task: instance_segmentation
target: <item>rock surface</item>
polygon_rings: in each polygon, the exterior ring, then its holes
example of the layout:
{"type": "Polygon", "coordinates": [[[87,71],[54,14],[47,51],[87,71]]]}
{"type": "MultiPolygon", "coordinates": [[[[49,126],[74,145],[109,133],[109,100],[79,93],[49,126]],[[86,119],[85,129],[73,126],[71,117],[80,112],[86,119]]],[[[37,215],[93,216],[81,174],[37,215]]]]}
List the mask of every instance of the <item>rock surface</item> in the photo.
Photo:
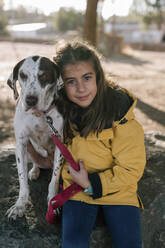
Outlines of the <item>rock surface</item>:
{"type": "Polygon", "coordinates": [[[165,248],[165,134],[158,132],[150,132],[146,134],[146,145],[147,159],[147,163],[143,177],[139,184],[139,189],[141,197],[144,203],[144,210],[142,213],[143,238],[144,244],[144,248],[165,248]]]}
{"type": "MultiPolygon", "coordinates": [[[[31,247],[40,248],[61,248],[61,222],[56,226],[47,224],[45,220],[45,215],[47,207],[47,189],[51,174],[51,171],[47,170],[42,170],[38,181],[29,182],[30,186],[30,197],[29,204],[24,217],[19,218],[15,221],[9,221],[5,215],[6,212],[9,207],[14,204],[18,196],[19,189],[19,185],[15,160],[14,147],[0,147],[0,248],[27,248],[31,247]]],[[[139,184],[139,193],[144,204],[145,209],[142,213],[143,238],[144,248],[161,248],[165,247],[165,177],[165,134],[157,132],[146,133],[147,165],[142,179],[139,184]]],[[[96,247],[103,248],[112,247],[111,241],[108,234],[101,212],[98,218],[94,230],[92,234],[90,248],[94,248],[96,247]]]]}

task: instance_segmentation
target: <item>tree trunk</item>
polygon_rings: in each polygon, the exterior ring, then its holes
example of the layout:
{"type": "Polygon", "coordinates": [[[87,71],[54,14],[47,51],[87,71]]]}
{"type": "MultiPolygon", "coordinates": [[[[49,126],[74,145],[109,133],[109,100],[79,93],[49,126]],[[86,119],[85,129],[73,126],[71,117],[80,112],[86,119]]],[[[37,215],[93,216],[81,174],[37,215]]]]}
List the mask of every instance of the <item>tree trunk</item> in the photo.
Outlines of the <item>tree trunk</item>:
{"type": "Polygon", "coordinates": [[[95,46],[96,46],[96,37],[97,19],[97,5],[99,0],[87,0],[87,5],[85,17],[85,21],[83,35],[83,39],[87,41],[91,44],[95,46]]]}

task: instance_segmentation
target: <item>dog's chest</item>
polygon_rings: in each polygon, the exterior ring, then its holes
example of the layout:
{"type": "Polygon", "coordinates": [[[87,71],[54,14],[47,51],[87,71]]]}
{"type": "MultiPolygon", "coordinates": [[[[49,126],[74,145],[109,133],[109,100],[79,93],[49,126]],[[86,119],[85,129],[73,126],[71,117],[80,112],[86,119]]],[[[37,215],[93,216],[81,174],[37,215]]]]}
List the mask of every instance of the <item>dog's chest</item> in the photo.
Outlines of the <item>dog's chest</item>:
{"type": "MultiPolygon", "coordinates": [[[[46,120],[46,116],[42,116],[38,117],[32,113],[32,111],[28,112],[28,113],[22,110],[21,106],[17,106],[16,112],[14,120],[15,133],[17,142],[26,143],[29,138],[32,142],[36,144],[36,147],[40,147],[46,150],[50,153],[54,150],[55,146],[51,137],[52,133],[52,131],[48,124],[46,120]]],[[[56,109],[52,109],[49,113],[49,115],[52,119],[53,121],[53,125],[60,135],[62,135],[63,120],[61,115],[60,115],[56,109]]]]}
{"type": "Polygon", "coordinates": [[[39,122],[35,122],[29,129],[29,137],[32,142],[33,140],[33,144],[35,144],[36,151],[37,149],[38,151],[37,147],[41,149],[42,149],[46,150],[49,154],[53,153],[55,148],[55,145],[51,137],[51,133],[50,129],[45,121],[39,120],[39,122]]]}
{"type": "Polygon", "coordinates": [[[39,119],[35,120],[31,126],[30,124],[29,131],[29,135],[36,143],[41,145],[42,146],[48,147],[48,145],[53,143],[51,136],[52,133],[47,123],[46,124],[46,120],[42,118],[37,118],[39,119]]]}
{"type": "Polygon", "coordinates": [[[14,125],[15,123],[15,132],[17,141],[19,141],[19,139],[22,143],[26,142],[26,140],[30,139],[34,141],[38,146],[40,146],[49,151],[54,149],[54,145],[51,136],[51,131],[47,123],[46,124],[46,119],[42,117],[38,117],[31,115],[26,115],[21,118],[17,118],[21,116],[16,115],[14,125]]]}
{"type": "Polygon", "coordinates": [[[42,122],[37,122],[39,123],[36,123],[32,126],[34,127],[29,129],[31,129],[30,131],[30,135],[34,137],[35,137],[36,140],[39,141],[40,144],[46,141],[51,135],[50,130],[47,125],[48,124],[46,124],[42,122]]]}

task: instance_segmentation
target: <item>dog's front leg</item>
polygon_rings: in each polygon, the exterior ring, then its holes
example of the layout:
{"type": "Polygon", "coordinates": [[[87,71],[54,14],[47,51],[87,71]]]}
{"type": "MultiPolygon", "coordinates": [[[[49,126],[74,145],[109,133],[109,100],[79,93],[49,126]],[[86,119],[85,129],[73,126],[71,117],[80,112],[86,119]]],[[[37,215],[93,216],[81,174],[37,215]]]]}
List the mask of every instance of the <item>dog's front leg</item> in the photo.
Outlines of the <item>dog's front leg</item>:
{"type": "Polygon", "coordinates": [[[59,149],[57,148],[59,147],[56,147],[54,156],[54,160],[53,171],[51,181],[49,185],[48,194],[48,203],[49,205],[49,201],[58,193],[59,187],[59,181],[61,169],[61,165],[62,163],[63,157],[59,149]]]}
{"type": "Polygon", "coordinates": [[[19,197],[15,204],[7,211],[8,218],[11,218],[15,220],[18,217],[16,216],[21,217],[24,215],[26,205],[28,202],[29,195],[28,176],[28,165],[27,150],[26,141],[21,139],[21,142],[18,142],[16,145],[16,161],[17,165],[19,182],[20,188],[19,193],[19,197]]]}

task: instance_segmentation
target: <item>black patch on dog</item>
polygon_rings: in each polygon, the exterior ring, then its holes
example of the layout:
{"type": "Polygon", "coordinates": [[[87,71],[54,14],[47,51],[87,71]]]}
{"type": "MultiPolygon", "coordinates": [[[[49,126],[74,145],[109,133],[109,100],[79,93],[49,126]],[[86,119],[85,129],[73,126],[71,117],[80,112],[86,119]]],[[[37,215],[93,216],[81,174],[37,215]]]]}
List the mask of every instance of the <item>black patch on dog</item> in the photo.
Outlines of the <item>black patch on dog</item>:
{"type": "Polygon", "coordinates": [[[52,84],[56,82],[58,77],[59,77],[59,71],[57,65],[47,58],[46,57],[42,57],[40,61],[39,71],[40,69],[43,73],[40,75],[38,75],[38,77],[41,87],[43,88],[48,84],[52,84]]]}
{"type": "Polygon", "coordinates": [[[16,65],[13,70],[13,78],[14,80],[18,80],[18,73],[19,69],[25,60],[24,58],[23,60],[22,60],[18,63],[16,65]]]}
{"type": "Polygon", "coordinates": [[[35,61],[36,62],[39,58],[39,56],[34,56],[32,57],[33,61],[35,61]]]}
{"type": "Polygon", "coordinates": [[[28,77],[21,69],[20,74],[20,76],[23,81],[26,81],[28,77]]]}

